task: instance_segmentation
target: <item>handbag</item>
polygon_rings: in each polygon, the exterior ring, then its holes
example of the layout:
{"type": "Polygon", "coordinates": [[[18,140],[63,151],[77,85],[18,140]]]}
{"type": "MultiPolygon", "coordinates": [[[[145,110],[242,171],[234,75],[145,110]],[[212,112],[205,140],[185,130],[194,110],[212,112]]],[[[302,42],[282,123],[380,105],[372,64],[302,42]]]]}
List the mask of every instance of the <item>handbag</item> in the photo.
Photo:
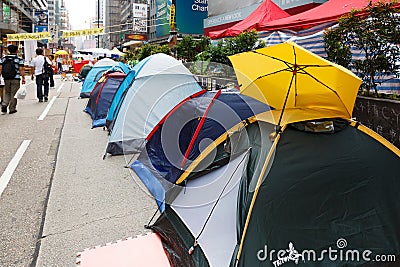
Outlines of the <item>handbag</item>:
{"type": "Polygon", "coordinates": [[[26,86],[24,85],[22,85],[16,93],[14,97],[14,98],[19,99],[25,99],[27,93],[26,90],[26,86]]]}
{"type": "Polygon", "coordinates": [[[5,84],[5,82],[1,74],[0,77],[0,86],[4,86],[5,84]]]}

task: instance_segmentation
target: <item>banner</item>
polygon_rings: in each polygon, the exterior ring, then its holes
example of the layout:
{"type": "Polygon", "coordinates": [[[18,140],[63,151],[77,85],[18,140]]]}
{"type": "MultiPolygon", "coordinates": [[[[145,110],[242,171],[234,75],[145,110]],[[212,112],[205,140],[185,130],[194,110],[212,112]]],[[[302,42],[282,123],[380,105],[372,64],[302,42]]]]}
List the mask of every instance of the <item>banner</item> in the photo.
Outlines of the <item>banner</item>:
{"type": "Polygon", "coordinates": [[[80,30],[68,31],[63,31],[62,38],[67,38],[80,36],[91,35],[96,35],[103,34],[104,32],[104,28],[95,28],[91,29],[80,30]]]}
{"type": "Polygon", "coordinates": [[[41,32],[39,33],[27,33],[11,34],[7,34],[7,41],[19,41],[32,40],[36,40],[51,39],[50,33],[48,32],[41,32]]]}

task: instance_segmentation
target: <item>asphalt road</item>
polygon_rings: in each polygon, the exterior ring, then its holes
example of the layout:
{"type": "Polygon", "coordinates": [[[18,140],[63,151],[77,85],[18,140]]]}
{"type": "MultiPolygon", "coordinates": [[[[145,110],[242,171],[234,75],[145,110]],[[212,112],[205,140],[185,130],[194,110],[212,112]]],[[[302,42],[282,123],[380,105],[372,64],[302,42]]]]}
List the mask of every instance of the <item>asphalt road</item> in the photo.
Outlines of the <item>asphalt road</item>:
{"type": "Polygon", "coordinates": [[[91,129],[91,118],[83,111],[88,99],[78,99],[81,84],[71,81],[61,81],[60,77],[56,76],[56,87],[50,90],[49,103],[38,103],[35,91],[35,84],[27,79],[28,96],[23,100],[18,100],[17,113],[0,115],[0,175],[0,184],[9,179],[4,191],[0,191],[0,267],[15,266],[75,266],[76,254],[87,248],[91,248],[147,232],[143,226],[152,216],[156,208],[155,203],[132,172],[124,167],[131,157],[118,156],[102,159],[108,139],[107,133],[100,128],[91,129]]]}

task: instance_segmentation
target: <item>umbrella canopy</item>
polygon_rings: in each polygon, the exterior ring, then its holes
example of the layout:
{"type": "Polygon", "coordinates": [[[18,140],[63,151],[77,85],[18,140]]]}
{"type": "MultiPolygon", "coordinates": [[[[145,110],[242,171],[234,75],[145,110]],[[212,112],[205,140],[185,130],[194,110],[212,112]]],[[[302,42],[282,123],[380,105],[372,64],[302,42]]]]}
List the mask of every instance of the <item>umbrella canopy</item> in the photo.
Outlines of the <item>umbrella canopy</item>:
{"type": "Polygon", "coordinates": [[[350,71],[343,67],[328,61],[291,42],[280,44],[239,54],[229,57],[235,70],[241,89],[241,93],[248,95],[268,104],[275,109],[273,112],[274,124],[281,126],[293,122],[324,118],[339,118],[350,119],[358,90],[362,81],[350,71]]]}
{"type": "Polygon", "coordinates": [[[63,50],[59,50],[55,52],[55,55],[68,55],[69,53],[67,51],[63,50]]]}
{"type": "Polygon", "coordinates": [[[126,54],[120,51],[115,47],[111,50],[111,53],[114,55],[123,56],[126,54]]]}

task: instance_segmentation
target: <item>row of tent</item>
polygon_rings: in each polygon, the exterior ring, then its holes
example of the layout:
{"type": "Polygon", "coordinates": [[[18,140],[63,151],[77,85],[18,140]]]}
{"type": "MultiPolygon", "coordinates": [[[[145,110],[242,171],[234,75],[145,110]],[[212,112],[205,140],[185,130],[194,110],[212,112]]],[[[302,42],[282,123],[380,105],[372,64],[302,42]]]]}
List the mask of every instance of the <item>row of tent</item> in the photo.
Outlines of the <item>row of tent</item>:
{"type": "Polygon", "coordinates": [[[129,165],[155,199],[161,216],[148,227],[159,236],[171,266],[275,266],[280,258],[267,252],[283,250],[286,254],[280,256],[289,259],[287,266],[295,266],[299,260],[306,266],[356,266],[370,263],[364,258],[350,262],[321,257],[316,261],[300,258],[302,251],[313,249],[319,255],[329,248],[338,249],[337,240],[346,240],[348,250],[371,250],[373,254],[396,255],[400,261],[400,202],[398,196],[400,189],[400,174],[398,170],[400,151],[380,136],[350,118],[360,80],[348,73],[348,78],[338,77],[339,70],[326,70],[328,65],[321,66],[322,77],[310,79],[329,84],[329,94],[324,94],[308,84],[303,88],[303,73],[307,80],[314,72],[305,70],[306,65],[297,70],[304,58],[313,67],[318,63],[327,61],[293,44],[288,46],[296,57],[293,71],[287,59],[279,59],[289,70],[283,71],[296,80],[296,92],[274,92],[275,84],[287,86],[286,78],[279,76],[271,84],[265,80],[271,73],[283,73],[272,69],[270,74],[252,76],[239,71],[239,63],[248,64],[258,71],[269,69],[272,61],[264,65],[256,56],[276,58],[282,46],[236,55],[230,58],[241,84],[245,86],[240,93],[236,90],[205,91],[201,88],[192,74],[178,60],[163,54],[152,55],[126,71],[110,66],[93,85],[86,110],[93,117],[93,127],[106,126],[110,132],[107,152],[113,155],[139,153],[138,158],[129,165]],[[267,101],[255,93],[254,84],[262,91],[269,90],[276,98],[267,96],[267,101]],[[278,95],[286,98],[283,108],[277,100],[278,95]],[[341,83],[342,88],[334,90],[336,79],[341,83]],[[252,60],[260,63],[256,68],[252,60]]]}

